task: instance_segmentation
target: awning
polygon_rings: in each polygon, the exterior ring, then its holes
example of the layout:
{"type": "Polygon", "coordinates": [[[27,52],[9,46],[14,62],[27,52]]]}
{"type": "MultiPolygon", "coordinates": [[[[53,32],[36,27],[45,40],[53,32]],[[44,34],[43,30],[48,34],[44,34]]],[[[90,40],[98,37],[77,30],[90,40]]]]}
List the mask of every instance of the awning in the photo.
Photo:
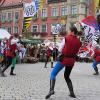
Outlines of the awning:
{"type": "Polygon", "coordinates": [[[22,42],[28,44],[39,44],[43,43],[43,40],[41,39],[32,39],[34,40],[26,39],[22,39],[22,42]]]}
{"type": "Polygon", "coordinates": [[[9,39],[10,35],[11,36],[9,32],[8,34],[8,31],[4,29],[0,28],[0,39],[4,39],[5,38],[9,39]]]}

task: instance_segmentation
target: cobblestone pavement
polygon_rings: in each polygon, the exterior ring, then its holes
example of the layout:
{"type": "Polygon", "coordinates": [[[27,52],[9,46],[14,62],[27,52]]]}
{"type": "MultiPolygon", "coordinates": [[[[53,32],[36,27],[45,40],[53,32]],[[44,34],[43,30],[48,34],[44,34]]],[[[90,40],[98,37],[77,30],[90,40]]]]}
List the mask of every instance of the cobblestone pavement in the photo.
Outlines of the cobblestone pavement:
{"type": "MultiPolygon", "coordinates": [[[[45,100],[45,96],[48,92],[49,88],[49,81],[50,71],[52,70],[50,67],[50,63],[48,64],[48,68],[42,68],[44,67],[44,63],[39,63],[35,64],[18,64],[16,67],[15,73],[18,75],[14,76],[10,76],[9,73],[10,69],[9,68],[6,72],[7,77],[0,77],[0,100],[45,100]]],[[[91,63],[76,63],[74,68],[72,71],[71,77],[74,87],[75,93],[77,97],[76,99],[73,99],[68,96],[69,92],[63,76],[63,70],[58,74],[56,82],[55,91],[56,92],[55,95],[51,96],[52,97],[48,100],[100,100],[100,75],[98,76],[94,76],[92,75],[94,71],[93,70],[91,66],[91,63]]],[[[99,69],[100,72],[100,65],[98,65],[99,69]]]]}

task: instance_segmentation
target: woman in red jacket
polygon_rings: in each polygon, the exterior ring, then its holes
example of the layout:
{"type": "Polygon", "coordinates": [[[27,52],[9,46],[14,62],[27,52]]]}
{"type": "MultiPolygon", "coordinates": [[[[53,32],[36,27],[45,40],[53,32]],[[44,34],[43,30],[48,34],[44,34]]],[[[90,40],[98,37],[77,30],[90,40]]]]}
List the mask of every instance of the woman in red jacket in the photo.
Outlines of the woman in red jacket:
{"type": "Polygon", "coordinates": [[[94,68],[95,72],[93,75],[99,75],[99,74],[98,70],[97,65],[100,64],[100,48],[96,47],[94,51],[95,52],[94,57],[93,65],[91,66],[94,68]]]}
{"type": "Polygon", "coordinates": [[[54,68],[51,73],[50,80],[50,90],[48,94],[47,94],[45,98],[47,99],[51,97],[50,96],[54,94],[55,93],[54,90],[56,78],[57,74],[64,68],[65,65],[65,68],[64,77],[69,89],[70,94],[69,96],[74,98],[76,97],[73,90],[73,86],[70,78],[70,74],[74,65],[75,61],[75,57],[78,52],[80,47],[81,47],[81,43],[79,39],[78,39],[76,35],[77,35],[78,31],[77,33],[77,29],[76,27],[72,27],[70,28],[70,32],[65,38],[65,42],[63,46],[62,44],[62,49],[61,53],[62,53],[61,59],[57,62],[54,68]]]}

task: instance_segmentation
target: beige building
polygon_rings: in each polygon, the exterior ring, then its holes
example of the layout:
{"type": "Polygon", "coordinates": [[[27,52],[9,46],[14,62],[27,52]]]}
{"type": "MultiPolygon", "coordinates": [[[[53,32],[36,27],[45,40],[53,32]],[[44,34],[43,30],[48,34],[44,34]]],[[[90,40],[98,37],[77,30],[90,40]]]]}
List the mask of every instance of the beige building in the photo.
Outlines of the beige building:
{"type": "MultiPolygon", "coordinates": [[[[67,0],[68,12],[67,23],[67,27],[71,25],[69,24],[74,24],[83,20],[86,16],[91,15],[93,15],[93,12],[92,9],[93,11],[92,7],[94,6],[90,6],[94,3],[92,1],[94,0],[67,0]]],[[[78,27],[79,29],[79,26],[78,27]]]]}

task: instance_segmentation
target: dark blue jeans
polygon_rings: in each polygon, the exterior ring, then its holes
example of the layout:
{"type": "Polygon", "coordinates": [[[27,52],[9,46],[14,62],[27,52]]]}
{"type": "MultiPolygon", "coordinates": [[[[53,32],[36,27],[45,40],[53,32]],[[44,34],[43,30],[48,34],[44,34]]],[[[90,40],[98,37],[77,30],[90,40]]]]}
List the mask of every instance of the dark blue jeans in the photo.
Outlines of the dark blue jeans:
{"type": "Polygon", "coordinates": [[[92,66],[94,69],[96,68],[99,63],[100,65],[100,62],[98,62],[95,60],[94,59],[92,66]]]}

